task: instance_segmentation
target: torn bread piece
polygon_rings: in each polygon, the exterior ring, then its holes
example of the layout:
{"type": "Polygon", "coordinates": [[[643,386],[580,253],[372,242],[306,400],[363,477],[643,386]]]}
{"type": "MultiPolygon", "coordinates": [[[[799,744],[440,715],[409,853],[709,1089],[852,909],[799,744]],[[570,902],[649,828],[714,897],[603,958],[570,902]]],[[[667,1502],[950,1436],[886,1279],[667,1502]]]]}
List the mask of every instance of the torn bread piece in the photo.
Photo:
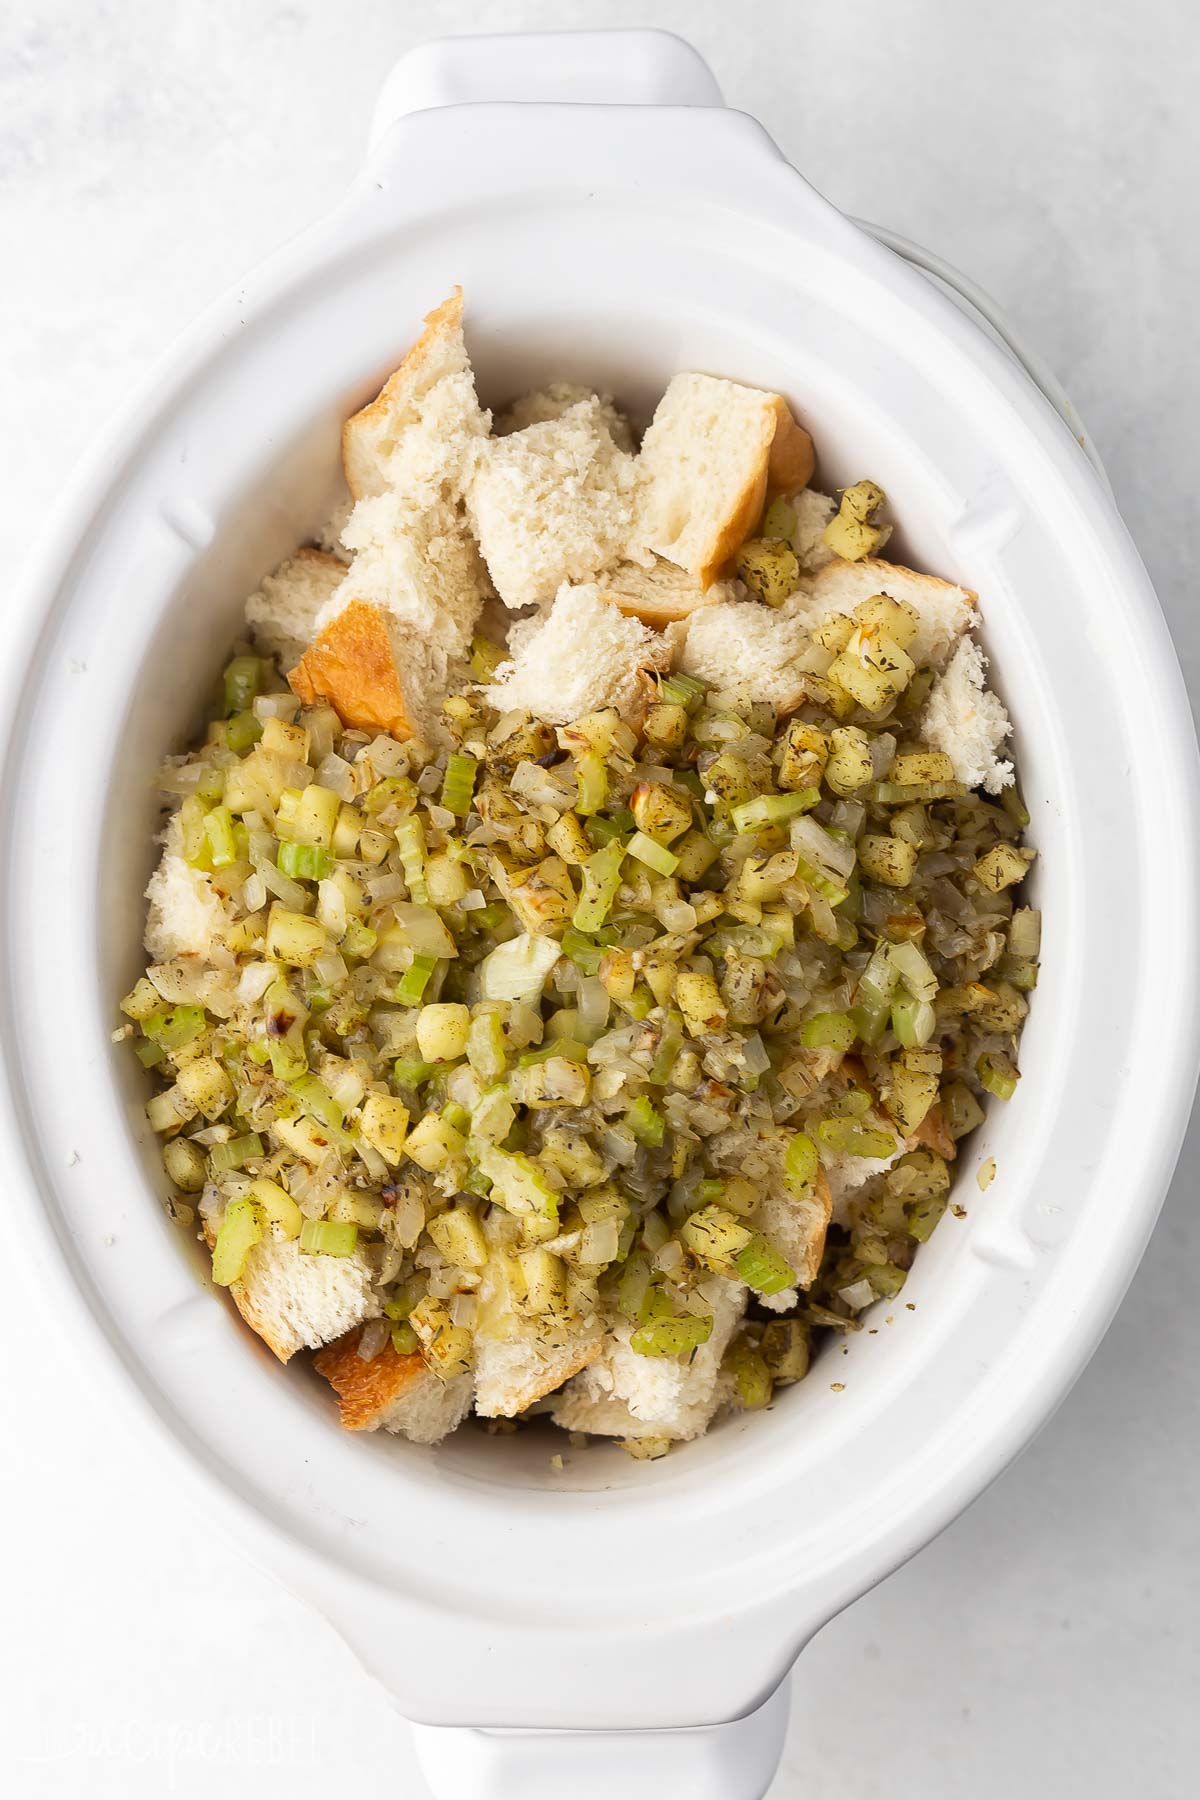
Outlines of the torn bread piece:
{"type": "Polygon", "coordinates": [[[819,1169],[810,1195],[799,1196],[785,1183],[781,1165],[773,1173],[754,1216],[754,1225],[784,1257],[795,1273],[797,1288],[808,1289],[818,1276],[833,1206],[832,1192],[824,1169],[819,1169]]]}
{"type": "Polygon", "coordinates": [[[688,373],[673,377],[647,430],[638,460],[638,494],[630,552],[632,560],[648,560],[651,552],[690,572],[706,590],[752,531],[762,513],[769,485],[788,492],[806,484],[814,468],[811,438],[796,424],[782,397],[702,374],[688,373]]]}
{"type": "Polygon", "coordinates": [[[630,1348],[634,1327],[624,1319],[612,1323],[600,1354],[570,1382],[552,1410],[552,1419],[563,1429],[634,1439],[650,1437],[690,1440],[704,1433],[720,1402],[719,1379],[721,1361],[747,1304],[747,1289],[738,1282],[714,1276],[699,1289],[712,1311],[713,1327],[709,1338],[687,1357],[646,1356],[630,1348]]]}
{"type": "Polygon", "coordinates": [[[267,654],[277,657],[283,670],[294,666],[315,635],[317,617],[345,578],[346,564],[323,550],[305,547],[283,562],[245,602],[245,618],[257,646],[267,654]]]}
{"type": "Polygon", "coordinates": [[[482,604],[492,591],[485,566],[465,521],[461,505],[444,495],[414,504],[405,492],[390,491],[357,504],[343,532],[343,541],[353,556],[343,587],[334,594],[316,619],[319,630],[352,598],[380,605],[402,629],[428,637],[431,653],[444,666],[467,651],[482,604]]]}
{"type": "MultiPolygon", "coordinates": [[[[282,1241],[265,1238],[247,1252],[242,1277],[228,1289],[242,1318],[266,1343],[280,1361],[285,1363],[301,1348],[316,1349],[381,1313],[382,1301],[373,1281],[370,1266],[361,1249],[346,1257],[301,1253],[297,1240],[282,1241]]],[[[211,1248],[216,1236],[206,1217],[205,1232],[211,1248]]]]}
{"type": "Polygon", "coordinates": [[[373,401],[346,421],[341,439],[346,482],[355,501],[399,487],[414,500],[422,493],[430,500],[448,482],[461,487],[462,470],[476,441],[487,436],[491,417],[480,408],[463,333],[463,297],[459,287],[425,318],[425,330],[373,401]]]}
{"type": "Polygon", "coordinates": [[[145,948],[153,960],[159,963],[183,956],[212,958],[214,946],[221,944],[231,919],[208,874],[190,865],[183,856],[182,824],[177,812],[168,821],[160,840],[164,845],[162,857],[144,893],[149,905],[144,935],[145,948]]]}
{"type": "Polygon", "coordinates": [[[468,508],[481,550],[497,592],[508,607],[516,609],[550,600],[563,582],[584,583],[618,559],[632,525],[634,459],[615,443],[600,399],[588,395],[554,417],[541,420],[479,446],[468,491],[468,508]]]}
{"type": "Polygon", "coordinates": [[[514,1417],[561,1386],[593,1361],[603,1345],[603,1326],[598,1317],[573,1329],[556,1329],[547,1321],[519,1321],[507,1338],[477,1334],[475,1344],[476,1411],[483,1417],[514,1417]]]}
{"type": "Polygon", "coordinates": [[[987,659],[977,643],[969,637],[962,638],[931,692],[923,720],[923,739],[952,758],[956,779],[995,796],[1012,783],[1014,774],[1012,762],[1001,759],[998,753],[1011,732],[1011,723],[1000,699],[986,687],[987,659]]]}
{"type": "Polygon", "coordinates": [[[403,741],[415,735],[420,707],[406,696],[397,665],[386,615],[381,608],[358,599],[349,601],[322,630],[287,678],[291,688],[307,706],[323,700],[333,707],[345,726],[368,731],[384,731],[403,741]]]}
{"type": "Polygon", "coordinates": [[[780,716],[796,709],[808,695],[806,676],[819,671],[828,660],[812,642],[810,621],[789,603],[778,609],[750,600],[728,600],[702,607],[689,617],[678,661],[681,670],[718,689],[737,689],[751,700],[769,703],[780,716]]]}
{"type": "Polygon", "coordinates": [[[649,567],[626,561],[602,577],[600,584],[605,597],[621,611],[656,629],[685,619],[700,606],[729,596],[732,591],[728,584],[716,583],[704,590],[695,576],[657,556],[649,567]]]}
{"type": "Polygon", "coordinates": [[[656,633],[607,602],[597,584],[574,587],[564,583],[548,613],[541,620],[524,622],[513,659],[499,666],[494,684],[482,691],[488,704],[502,712],[523,710],[551,724],[565,724],[597,708],[614,705],[624,716],[636,711],[644,696],[645,672],[669,668],[675,643],[671,634],[656,633]]]}
{"type": "Polygon", "coordinates": [[[388,1341],[369,1361],[357,1355],[362,1331],[358,1328],[323,1349],[314,1359],[314,1366],[337,1392],[341,1424],[348,1430],[373,1431],[381,1428],[422,1444],[435,1444],[456,1428],[470,1407],[473,1388],[471,1375],[461,1375],[446,1383],[428,1368],[420,1351],[401,1356],[388,1341]]]}
{"type": "Polygon", "coordinates": [[[573,383],[557,382],[520,397],[494,419],[493,432],[498,437],[558,418],[583,402],[595,403],[597,416],[619,450],[631,451],[635,445],[630,422],[615,405],[611,397],[573,383]]]}
{"type": "Polygon", "coordinates": [[[852,562],[835,557],[820,569],[809,586],[809,599],[802,612],[808,631],[832,613],[852,614],[856,606],[880,593],[909,604],[918,614],[919,629],[907,652],[919,666],[929,664],[939,669],[947,662],[958,639],[979,621],[976,594],[953,583],[872,557],[852,562]]]}

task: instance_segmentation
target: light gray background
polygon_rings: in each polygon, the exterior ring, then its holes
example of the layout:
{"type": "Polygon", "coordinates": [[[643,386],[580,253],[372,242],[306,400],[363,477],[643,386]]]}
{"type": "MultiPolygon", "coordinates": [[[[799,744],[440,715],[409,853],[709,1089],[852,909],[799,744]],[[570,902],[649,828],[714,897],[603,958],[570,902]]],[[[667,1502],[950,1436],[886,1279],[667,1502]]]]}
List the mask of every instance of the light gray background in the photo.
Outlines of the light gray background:
{"type": "MultiPolygon", "coordinates": [[[[174,331],[262,254],[335,201],[356,168],[371,97],[393,57],[424,37],[467,30],[653,22],[689,34],[710,60],[731,103],[759,115],[798,165],[837,203],[932,246],[991,290],[1057,370],[1088,423],[1161,595],[1192,682],[1200,678],[1193,572],[1200,365],[1197,349],[1200,22],[1182,0],[859,0],[662,3],[403,4],[385,0],[10,0],[0,27],[0,339],[5,376],[0,567],[9,566],[49,508],[77,454],[174,331]]],[[[800,1663],[787,1756],[772,1800],[1008,1800],[1017,1793],[1067,1800],[1167,1799],[1196,1793],[1200,1580],[1196,1147],[1194,1135],[1153,1245],[1104,1347],[1042,1440],[940,1541],[825,1631],[800,1663]]],[[[93,1410],[76,1369],[30,1301],[6,1281],[0,1324],[0,1536],[7,1579],[0,1623],[0,1782],[23,1800],[228,1796],[228,1800],[323,1800],[330,1791],[425,1800],[404,1724],[325,1624],[247,1564],[93,1410]]]]}

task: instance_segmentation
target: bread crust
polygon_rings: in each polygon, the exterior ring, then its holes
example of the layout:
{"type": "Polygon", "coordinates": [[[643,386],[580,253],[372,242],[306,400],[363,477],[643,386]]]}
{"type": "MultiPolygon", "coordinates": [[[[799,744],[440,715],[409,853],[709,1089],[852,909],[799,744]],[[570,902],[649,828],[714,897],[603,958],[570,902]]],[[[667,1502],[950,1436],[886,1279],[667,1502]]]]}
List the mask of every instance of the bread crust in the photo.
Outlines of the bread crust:
{"type": "Polygon", "coordinates": [[[760,441],[756,446],[756,472],[730,504],[722,525],[710,541],[706,558],[695,572],[701,588],[706,590],[730,564],[760,518],[766,502],[768,471],[771,447],[777,428],[777,418],[773,405],[763,408],[758,420],[760,441]]]}
{"type": "Polygon", "coordinates": [[[808,485],[815,469],[815,452],[810,434],[797,423],[782,396],[774,396],[776,427],[768,458],[767,479],[768,489],[778,492],[793,492],[808,485]]]}
{"type": "Polygon", "coordinates": [[[824,1169],[819,1167],[815,1180],[812,1199],[806,1204],[819,1208],[820,1214],[819,1224],[814,1218],[811,1225],[802,1265],[796,1268],[797,1285],[805,1290],[812,1286],[819,1272],[832,1213],[832,1194],[824,1169]]]}
{"type": "Polygon", "coordinates": [[[621,564],[600,582],[604,597],[625,615],[635,617],[655,630],[684,619],[708,599],[704,587],[686,571],[659,557],[650,569],[632,562],[621,564]]]}
{"type": "Polygon", "coordinates": [[[851,563],[836,557],[821,568],[813,578],[810,591],[813,600],[822,600],[825,589],[834,585],[847,569],[877,577],[881,584],[886,584],[889,579],[898,577],[930,588],[963,593],[972,608],[978,602],[978,593],[953,582],[877,558],[868,557],[851,563]]]}
{"type": "Polygon", "coordinates": [[[401,740],[413,736],[413,728],[391,645],[386,618],[380,608],[353,598],[325,627],[287,678],[294,693],[306,704],[327,700],[346,727],[386,732],[401,740]]]}
{"type": "Polygon", "coordinates": [[[321,1349],[314,1357],[314,1366],[336,1391],[342,1427],[352,1431],[376,1429],[393,1404],[417,1384],[426,1373],[426,1364],[420,1351],[401,1355],[388,1342],[371,1360],[364,1360],[356,1354],[362,1331],[360,1326],[321,1349]]]}
{"type": "Polygon", "coordinates": [[[398,392],[413,381],[423,365],[443,339],[462,330],[463,296],[461,287],[455,287],[447,299],[425,317],[425,329],[386,382],[375,399],[348,419],[343,426],[341,438],[343,468],[348,489],[356,501],[377,490],[362,478],[363,464],[371,458],[366,446],[373,435],[373,427],[385,419],[398,392]]]}

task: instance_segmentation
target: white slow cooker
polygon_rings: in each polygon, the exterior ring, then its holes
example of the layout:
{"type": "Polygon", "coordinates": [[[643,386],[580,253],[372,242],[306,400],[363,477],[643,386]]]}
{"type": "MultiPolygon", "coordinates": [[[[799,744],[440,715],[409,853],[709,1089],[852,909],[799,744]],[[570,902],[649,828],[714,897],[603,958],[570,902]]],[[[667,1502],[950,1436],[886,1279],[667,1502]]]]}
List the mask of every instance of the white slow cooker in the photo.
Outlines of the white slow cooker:
{"type": "Polygon", "coordinates": [[[673,1796],[749,1800],[765,1791],[780,1752],[788,1668],[819,1626],[936,1534],[989,1482],[1047,1418],[1097,1345],[1143,1249],[1175,1162],[1197,1072],[1197,754],[1180,674],[1150,585],[1102,480],[1069,426],[996,334],[922,273],[812,192],[753,120],[724,109],[709,70],[686,45],[659,33],[606,33],[445,42],[406,58],[384,87],[364,173],[338,210],[259,269],[178,346],[75,484],[28,575],[15,615],[28,640],[6,671],[7,760],[0,873],[9,1195],[60,1331],[67,1327],[246,1548],[321,1608],[414,1721],[432,1787],[451,1800],[673,1796]],[[420,317],[457,282],[466,290],[469,339],[486,403],[555,377],[606,387],[644,413],[675,370],[706,369],[786,393],[817,441],[825,487],[872,475],[906,526],[899,553],[980,591],[997,680],[1013,716],[1044,912],[1043,973],[1022,1043],[1023,1082],[964,1150],[957,1194],[968,1216],[943,1222],[895,1305],[763,1414],[735,1418],[656,1465],[592,1446],[553,1470],[548,1438],[460,1433],[436,1450],[338,1429],[324,1386],[300,1367],[282,1369],[209,1288],[205,1256],[155,1204],[164,1184],[133,1062],[110,1047],[117,998],[134,979],[156,811],[152,771],[193,722],[258,578],[321,523],[339,492],[338,427],[402,355],[420,317]],[[983,1195],[974,1174],[989,1157],[999,1173],[983,1195]]]}

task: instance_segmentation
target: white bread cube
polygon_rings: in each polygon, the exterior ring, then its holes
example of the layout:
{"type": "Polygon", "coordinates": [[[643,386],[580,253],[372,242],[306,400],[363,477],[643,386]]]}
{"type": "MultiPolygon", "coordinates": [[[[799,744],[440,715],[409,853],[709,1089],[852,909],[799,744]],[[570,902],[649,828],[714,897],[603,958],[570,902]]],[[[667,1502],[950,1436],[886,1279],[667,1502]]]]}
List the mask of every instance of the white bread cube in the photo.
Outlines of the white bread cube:
{"type": "Polygon", "coordinates": [[[810,621],[793,603],[775,609],[755,601],[729,600],[701,607],[686,622],[686,636],[678,658],[680,669],[718,689],[738,689],[754,701],[767,702],[781,715],[793,710],[805,699],[805,672],[817,672],[827,661],[812,644],[810,621]]]}
{"type": "Polygon", "coordinates": [[[1013,782],[1013,764],[998,757],[1000,749],[1011,732],[1011,724],[1000,698],[986,688],[987,659],[975,640],[964,636],[931,692],[923,720],[924,740],[951,757],[957,779],[995,796],[1013,782]]]}
{"type": "Polygon", "coordinates": [[[708,587],[753,530],[763,509],[769,486],[788,493],[807,484],[813,469],[812,440],[794,421],[784,400],[776,395],[703,374],[685,373],[672,378],[645,435],[638,460],[637,511],[630,546],[631,559],[648,561],[652,553],[694,574],[702,590],[708,587]]]}
{"type": "Polygon", "coordinates": [[[475,1342],[475,1409],[482,1417],[514,1417],[557,1389],[591,1362],[600,1352],[603,1342],[603,1326],[597,1317],[574,1329],[555,1332],[543,1323],[513,1321],[511,1335],[497,1338],[477,1331],[475,1342]]]}
{"type": "Polygon", "coordinates": [[[172,815],[162,836],[164,852],[144,894],[149,904],[144,936],[145,948],[154,962],[165,962],[179,956],[212,957],[215,944],[221,941],[230,921],[220,896],[214,891],[208,874],[191,866],[182,856],[182,835],[179,814],[172,815]]]}
{"type": "Polygon", "coordinates": [[[281,1362],[287,1362],[300,1347],[317,1348],[381,1312],[382,1301],[372,1282],[371,1270],[361,1250],[345,1257],[302,1253],[297,1240],[281,1241],[265,1238],[249,1249],[242,1278],[231,1286],[230,1293],[245,1322],[261,1336],[281,1362]]]}
{"type": "Polygon", "coordinates": [[[483,692],[489,704],[501,711],[526,711],[553,724],[565,724],[594,709],[613,705],[624,715],[636,713],[648,686],[644,672],[669,668],[674,644],[669,634],[656,633],[606,602],[596,583],[575,587],[564,584],[547,614],[541,620],[525,622],[510,647],[516,654],[496,671],[496,682],[483,692]]]}
{"type": "Polygon", "coordinates": [[[721,1361],[745,1309],[747,1292],[742,1284],[715,1276],[701,1289],[715,1321],[709,1338],[689,1356],[681,1358],[646,1356],[631,1349],[632,1326],[622,1319],[612,1323],[600,1354],[569,1383],[552,1412],[553,1421],[564,1429],[630,1438],[661,1437],[687,1441],[703,1433],[720,1403],[719,1378],[721,1361]]]}
{"type": "Polygon", "coordinates": [[[369,1361],[357,1355],[362,1332],[358,1328],[323,1349],[313,1360],[316,1370],[329,1381],[337,1393],[341,1423],[345,1429],[373,1431],[381,1428],[422,1444],[435,1444],[456,1428],[470,1407],[474,1385],[469,1373],[444,1382],[428,1368],[420,1351],[401,1356],[388,1341],[369,1361]]]}
{"type": "Polygon", "coordinates": [[[448,483],[461,485],[462,473],[475,441],[487,436],[491,419],[479,406],[462,328],[463,302],[459,288],[425,318],[426,329],[385,384],[377,398],[345,422],[342,438],[343,464],[348,488],[356,501],[399,487],[413,500],[421,493],[429,500],[448,483]]]}
{"type": "Polygon", "coordinates": [[[468,491],[468,506],[474,530],[498,595],[513,610],[550,600],[563,582],[584,583],[618,559],[632,522],[634,465],[632,457],[615,443],[600,399],[589,395],[560,413],[480,445],[468,491]]]}
{"type": "Polygon", "coordinates": [[[551,420],[559,419],[574,407],[584,402],[595,402],[599,419],[619,450],[629,451],[633,450],[633,434],[628,420],[615,405],[611,397],[572,383],[556,382],[520,397],[494,419],[493,432],[498,437],[551,420]]]}
{"type": "Polygon", "coordinates": [[[283,670],[294,666],[315,634],[317,618],[345,577],[347,568],[341,560],[319,549],[301,548],[262,581],[261,587],[246,600],[245,617],[257,646],[267,654],[277,657],[283,670]]]}
{"type": "Polygon", "coordinates": [[[820,569],[811,583],[804,614],[810,629],[832,613],[851,614],[856,606],[880,593],[910,605],[918,613],[919,629],[907,652],[919,666],[943,667],[961,635],[979,622],[975,594],[953,583],[871,557],[852,562],[835,557],[820,569]]]}

